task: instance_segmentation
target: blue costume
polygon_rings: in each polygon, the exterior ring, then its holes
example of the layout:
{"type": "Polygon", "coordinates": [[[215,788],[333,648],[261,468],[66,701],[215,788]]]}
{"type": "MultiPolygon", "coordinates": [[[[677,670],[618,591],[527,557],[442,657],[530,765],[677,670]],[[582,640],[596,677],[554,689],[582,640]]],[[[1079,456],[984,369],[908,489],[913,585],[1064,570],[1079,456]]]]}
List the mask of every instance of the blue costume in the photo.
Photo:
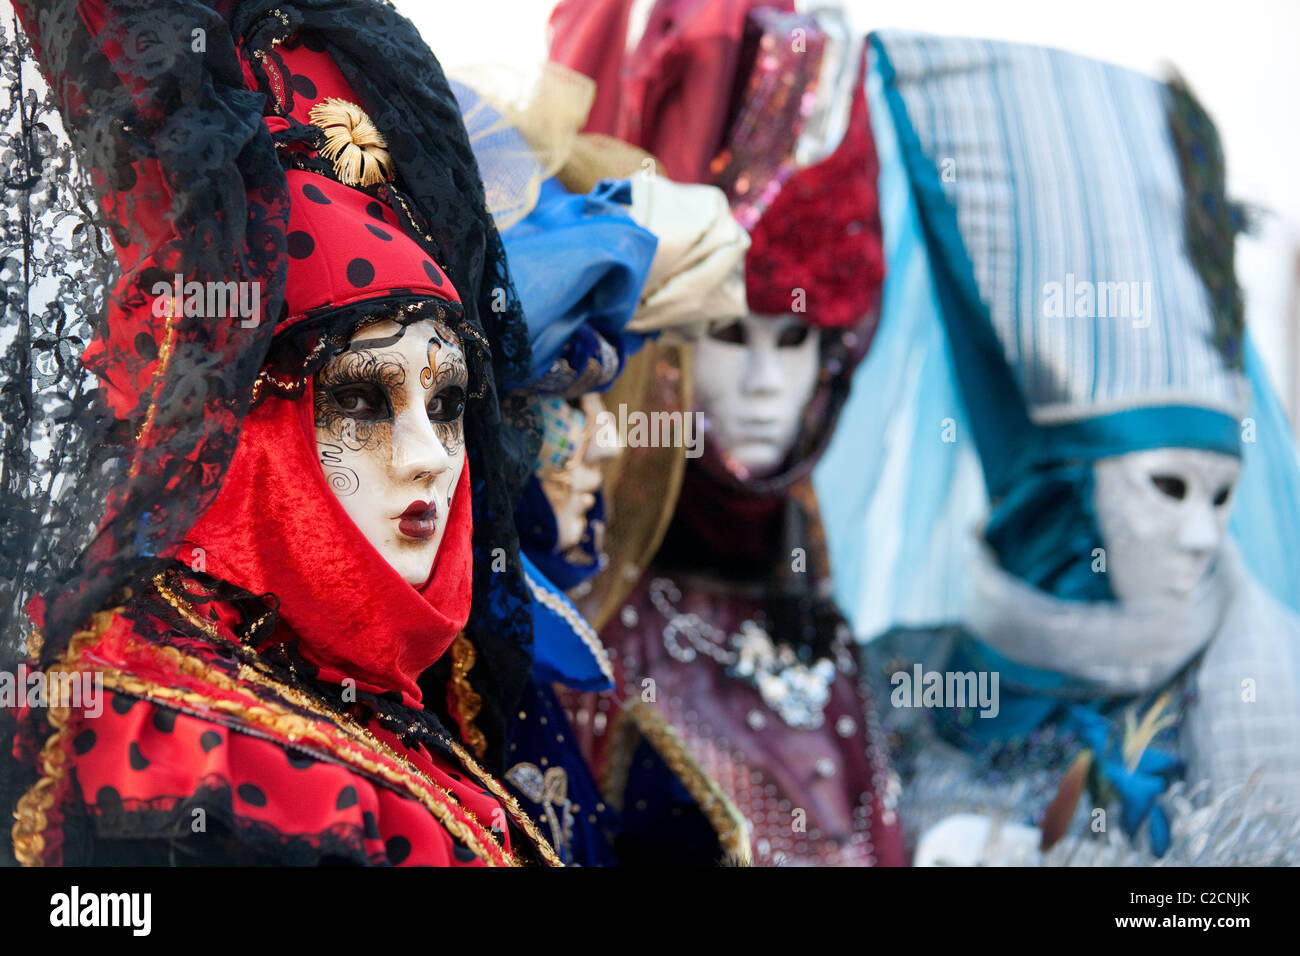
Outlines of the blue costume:
{"type": "MultiPolygon", "coordinates": [[[[571,195],[555,178],[544,182],[537,207],[503,235],[512,275],[529,323],[534,378],[523,387],[567,413],[566,399],[609,386],[620,371],[625,352],[623,328],[634,314],[656,247],[655,236],[636,224],[622,207],[631,200],[627,182],[604,181],[589,195],[571,195]]],[[[587,513],[587,528],[576,548],[560,550],[555,516],[536,474],[530,477],[516,509],[527,579],[532,592],[536,663],[520,712],[509,731],[507,780],[539,819],[550,822],[565,861],[582,865],[611,865],[616,862],[610,840],[617,827],[615,815],[603,802],[551,684],[556,683],[577,691],[602,691],[613,687],[613,674],[598,636],[560,589],[574,587],[600,569],[595,526],[604,519],[601,497],[587,513]]],[[[575,454],[572,443],[544,434],[543,449],[564,446],[553,454],[575,454]]],[[[543,433],[556,427],[552,416],[543,415],[543,433]]]]}
{"type": "MultiPolygon", "coordinates": [[[[520,131],[469,84],[453,80],[452,86],[465,117],[493,210],[499,221],[512,281],[528,326],[531,357],[528,374],[505,385],[513,391],[504,411],[524,441],[539,442],[545,454],[561,458],[576,454],[572,418],[582,416],[566,400],[608,387],[621,371],[626,351],[624,328],[635,313],[656,250],[657,238],[634,221],[625,207],[632,201],[627,182],[604,180],[588,195],[573,195],[554,177],[545,177],[538,156],[520,131]]],[[[558,684],[581,692],[612,688],[612,669],[597,635],[563,592],[600,570],[595,531],[604,514],[599,500],[588,512],[586,533],[577,548],[558,549],[556,518],[536,473],[529,475],[515,511],[534,632],[533,667],[523,695],[515,707],[507,729],[504,779],[568,865],[612,865],[616,814],[604,803],[552,685],[558,684]]]]}

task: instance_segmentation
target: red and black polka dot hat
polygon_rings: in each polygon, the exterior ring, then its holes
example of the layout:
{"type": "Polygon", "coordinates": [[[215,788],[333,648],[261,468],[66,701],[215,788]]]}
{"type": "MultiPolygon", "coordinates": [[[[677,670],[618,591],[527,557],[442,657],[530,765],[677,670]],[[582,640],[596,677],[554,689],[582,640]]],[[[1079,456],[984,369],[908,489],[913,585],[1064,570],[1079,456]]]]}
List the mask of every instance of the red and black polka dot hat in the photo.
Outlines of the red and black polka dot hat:
{"type": "Polygon", "coordinates": [[[433,298],[459,305],[459,295],[442,268],[415,238],[424,229],[393,183],[398,174],[383,134],[356,103],[357,98],[328,54],[300,45],[279,47],[277,56],[260,64],[269,73],[275,97],[265,121],[279,144],[290,195],[290,213],[287,240],[288,264],[283,317],[277,327],[278,333],[316,312],[394,296],[433,298]]]}

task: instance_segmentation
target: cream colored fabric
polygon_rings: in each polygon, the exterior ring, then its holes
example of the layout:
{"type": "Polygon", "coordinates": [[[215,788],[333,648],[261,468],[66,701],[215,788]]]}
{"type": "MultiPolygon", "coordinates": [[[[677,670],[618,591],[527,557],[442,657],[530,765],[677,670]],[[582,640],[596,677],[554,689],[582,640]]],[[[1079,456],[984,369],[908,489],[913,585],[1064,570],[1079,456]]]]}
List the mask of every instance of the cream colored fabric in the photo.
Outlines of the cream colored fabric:
{"type": "Polygon", "coordinates": [[[585,133],[578,136],[565,162],[556,175],[569,192],[577,194],[589,193],[602,178],[629,179],[639,174],[646,175],[655,173],[661,165],[653,155],[633,145],[606,134],[585,133]]]}
{"type": "Polygon", "coordinates": [[[656,235],[660,242],[638,311],[628,329],[644,334],[672,330],[688,338],[715,321],[738,317],[746,312],[743,265],[750,238],[733,218],[724,194],[713,186],[680,184],[657,175],[658,163],[649,153],[611,137],[580,133],[595,96],[595,83],[586,76],[555,63],[547,63],[534,76],[508,66],[484,65],[456,69],[451,80],[471,89],[480,101],[465,110],[464,117],[485,187],[489,209],[501,231],[523,219],[536,205],[542,181],[554,174],[573,193],[587,193],[603,178],[629,179],[633,187],[632,219],[656,235]]]}
{"type": "Polygon", "coordinates": [[[1211,641],[1222,622],[1233,585],[1221,567],[1207,578],[1186,601],[1144,607],[1116,601],[1065,601],[1038,589],[1003,570],[988,547],[983,547],[970,568],[970,590],[964,622],[970,632],[1004,656],[1021,665],[1061,673],[1090,683],[1111,695],[1145,694],[1163,686],[1211,641]]]}
{"type": "Polygon", "coordinates": [[[743,267],[751,239],[732,216],[725,195],[714,186],[680,184],[656,175],[635,175],[631,178],[633,198],[631,217],[658,237],[659,246],[643,292],[641,306],[627,328],[642,333],[670,330],[690,339],[713,322],[740,317],[747,312],[743,267]]]}
{"type": "Polygon", "coordinates": [[[1200,655],[1188,674],[1196,689],[1179,742],[1189,762],[1189,781],[1208,780],[1215,794],[1249,784],[1254,799],[1300,801],[1300,744],[1293,730],[1300,725],[1300,674],[1294,649],[1300,642],[1300,618],[1271,597],[1246,569],[1235,543],[1230,538],[1221,549],[1216,564],[1201,587],[1177,608],[1136,607],[1123,602],[1089,603],[1063,601],[1037,591],[1003,571],[985,549],[972,567],[966,627],[1003,655],[1019,663],[1083,678],[1116,695],[1149,693],[1167,685],[1188,662],[1200,655]]]}

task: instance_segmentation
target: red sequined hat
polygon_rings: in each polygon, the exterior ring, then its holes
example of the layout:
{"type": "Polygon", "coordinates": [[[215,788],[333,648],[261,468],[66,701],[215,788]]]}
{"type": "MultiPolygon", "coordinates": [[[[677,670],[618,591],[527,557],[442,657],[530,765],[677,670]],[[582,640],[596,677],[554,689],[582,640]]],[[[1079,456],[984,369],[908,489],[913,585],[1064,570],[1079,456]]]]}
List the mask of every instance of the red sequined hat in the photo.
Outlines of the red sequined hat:
{"type": "Polygon", "coordinates": [[[865,76],[865,43],[855,61],[857,76],[845,137],[830,156],[801,168],[795,154],[818,97],[831,41],[816,15],[795,13],[789,0],[658,0],[633,51],[609,40],[608,31],[627,32],[632,0],[562,0],[551,17],[552,58],[597,79],[597,93],[586,130],[618,136],[662,159],[670,177],[716,185],[726,192],[736,218],[752,236],[745,266],[749,308],[763,314],[795,313],[812,325],[842,330],[871,324],[885,275],[877,192],[877,163],[862,82],[865,76]]]}
{"type": "Polygon", "coordinates": [[[825,40],[812,18],[762,9],[751,14],[751,23],[760,29],[753,66],[723,151],[714,160],[715,183],[726,192],[736,217],[752,236],[746,260],[746,285],[749,308],[760,314],[800,314],[810,325],[841,330],[855,325],[877,308],[885,271],[877,191],[878,162],[870,129],[864,87],[866,47],[861,52],[845,136],[830,157],[798,169],[793,156],[813,99],[825,40]]]}

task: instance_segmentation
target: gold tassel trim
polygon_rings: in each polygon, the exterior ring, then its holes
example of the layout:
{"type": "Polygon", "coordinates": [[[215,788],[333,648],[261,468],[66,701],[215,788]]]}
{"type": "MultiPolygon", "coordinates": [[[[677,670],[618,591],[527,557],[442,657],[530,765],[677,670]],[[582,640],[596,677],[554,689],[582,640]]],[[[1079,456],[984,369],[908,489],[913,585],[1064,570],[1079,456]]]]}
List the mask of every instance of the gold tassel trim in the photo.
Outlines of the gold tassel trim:
{"type": "Polygon", "coordinates": [[[640,701],[635,701],[625,705],[613,733],[616,742],[602,779],[602,790],[616,810],[622,810],[631,758],[639,738],[643,737],[659,755],[673,775],[681,782],[713,828],[727,860],[734,865],[752,866],[753,860],[749,837],[749,821],[715,780],[708,775],[690,753],[678,733],[653,705],[640,701]]]}
{"type": "MultiPolygon", "coordinates": [[[[11,830],[15,858],[21,866],[38,867],[45,865],[46,833],[50,826],[48,814],[60,797],[68,766],[68,758],[65,740],[70,709],[65,706],[49,708],[47,718],[54,731],[47,739],[38,758],[39,779],[19,800],[14,811],[15,822],[11,830]]],[[[121,607],[93,614],[89,627],[73,635],[64,656],[71,670],[83,647],[96,639],[106,631],[121,607]]],[[[63,671],[56,663],[48,672],[51,677],[63,671]]]]}

